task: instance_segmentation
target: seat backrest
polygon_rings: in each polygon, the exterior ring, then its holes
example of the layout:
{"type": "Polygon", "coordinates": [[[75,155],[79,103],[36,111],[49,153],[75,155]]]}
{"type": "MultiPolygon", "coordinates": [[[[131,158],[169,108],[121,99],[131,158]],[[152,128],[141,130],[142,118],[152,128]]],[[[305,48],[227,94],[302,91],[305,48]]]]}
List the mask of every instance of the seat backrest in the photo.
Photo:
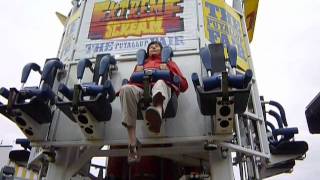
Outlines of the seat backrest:
{"type": "Polygon", "coordinates": [[[26,65],[24,67],[22,72],[21,83],[25,84],[27,80],[31,71],[31,70],[36,71],[38,71],[41,75],[41,81],[42,81],[47,84],[51,88],[54,82],[57,70],[63,68],[63,63],[57,58],[50,58],[52,59],[47,59],[44,66],[42,72],[39,65],[35,63],[29,63],[26,65]]]}
{"type": "Polygon", "coordinates": [[[224,53],[224,48],[223,44],[209,44],[208,47],[210,52],[212,64],[212,71],[215,72],[222,72],[226,71],[226,65],[225,63],[226,61],[224,53]]]}
{"type": "Polygon", "coordinates": [[[52,88],[56,74],[58,69],[63,69],[64,66],[62,62],[57,58],[53,58],[51,59],[47,59],[42,71],[41,78],[41,80],[45,82],[51,88],[52,88]]]}
{"type": "MultiPolygon", "coordinates": [[[[166,63],[165,64],[169,62],[173,56],[174,55],[173,52],[172,48],[170,46],[166,46],[162,48],[161,55],[161,59],[162,63],[166,63]]],[[[139,66],[140,66],[144,65],[145,61],[148,57],[147,56],[146,50],[143,49],[139,49],[136,54],[137,64],[139,66]]]]}
{"type": "Polygon", "coordinates": [[[38,71],[41,75],[41,69],[39,65],[35,63],[29,63],[25,65],[22,72],[21,83],[26,83],[27,80],[31,71],[31,70],[36,71],[38,71]]]}
{"type": "Polygon", "coordinates": [[[145,65],[144,64],[145,60],[147,57],[147,55],[146,50],[142,49],[139,49],[136,54],[137,64],[139,66],[145,65]]]}
{"type": "Polygon", "coordinates": [[[94,68],[94,72],[93,81],[95,84],[99,84],[100,77],[101,78],[102,78],[100,82],[102,85],[109,77],[108,78],[110,64],[111,65],[116,65],[116,59],[111,54],[107,53],[108,54],[101,54],[97,55],[94,68]]]}
{"type": "Polygon", "coordinates": [[[170,46],[167,46],[163,47],[161,54],[161,57],[162,63],[168,63],[170,61],[174,54],[173,55],[173,51],[171,47],[170,46]]]}
{"type": "MultiPolygon", "coordinates": [[[[226,60],[224,54],[224,48],[223,44],[210,44],[206,47],[204,47],[200,49],[200,56],[203,63],[207,71],[216,72],[221,72],[225,70],[225,62],[226,60]]],[[[237,50],[235,46],[229,45],[227,49],[228,55],[228,61],[229,61],[232,68],[236,68],[237,62],[237,50]]]]}
{"type": "Polygon", "coordinates": [[[226,60],[224,54],[224,48],[223,44],[210,44],[206,47],[204,47],[200,49],[200,56],[203,63],[207,71],[209,71],[212,73],[217,72],[221,72],[226,71],[226,66],[225,62],[226,60]]]}

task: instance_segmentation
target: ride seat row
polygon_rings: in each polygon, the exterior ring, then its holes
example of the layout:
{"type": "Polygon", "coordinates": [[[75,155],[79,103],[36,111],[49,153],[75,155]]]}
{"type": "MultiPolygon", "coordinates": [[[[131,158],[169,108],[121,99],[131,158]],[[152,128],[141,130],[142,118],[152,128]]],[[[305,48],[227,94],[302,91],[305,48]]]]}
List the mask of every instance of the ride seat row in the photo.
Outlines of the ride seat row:
{"type": "Polygon", "coordinates": [[[299,132],[297,127],[288,127],[286,115],[283,106],[279,103],[275,101],[269,100],[271,101],[265,101],[262,95],[260,98],[261,99],[262,107],[263,112],[268,136],[269,146],[270,151],[272,155],[279,156],[284,156],[288,158],[282,158],[283,160],[279,162],[269,165],[270,167],[266,170],[273,173],[280,172],[280,173],[289,171],[293,168],[295,164],[295,160],[299,160],[303,159],[305,155],[308,150],[308,146],[307,142],[303,141],[299,141],[295,140],[294,135],[299,132]],[[276,123],[272,123],[270,116],[276,120],[276,123]],[[267,106],[278,110],[276,111],[269,108],[267,110],[267,106]]]}
{"type": "MultiPolygon", "coordinates": [[[[18,125],[28,138],[40,138],[44,132],[37,132],[41,130],[41,125],[51,123],[54,111],[51,106],[56,106],[72,121],[78,123],[83,133],[89,138],[95,138],[101,136],[98,130],[99,122],[110,121],[112,114],[112,108],[111,104],[116,96],[109,74],[116,68],[116,60],[109,54],[99,55],[94,65],[89,59],[80,59],[77,66],[77,76],[78,82],[72,89],[64,84],[59,85],[58,90],[65,98],[60,97],[52,90],[58,71],[63,70],[64,66],[62,62],[57,58],[47,60],[42,70],[39,65],[32,63],[27,64],[23,69],[21,81],[22,85],[22,89],[10,88],[9,90],[1,87],[0,94],[8,100],[8,104],[0,104],[0,112],[18,125]],[[40,85],[35,87],[24,87],[31,70],[38,72],[41,76],[40,85]],[[83,76],[86,68],[90,69],[94,75],[94,79],[92,83],[82,83],[83,76]]],[[[202,86],[197,73],[192,74],[192,81],[196,90],[199,107],[203,115],[216,115],[217,110],[215,106],[220,107],[219,113],[227,117],[235,113],[243,113],[246,108],[250,92],[250,83],[252,76],[252,71],[248,70],[243,74],[235,71],[236,67],[237,53],[235,47],[228,47],[228,59],[225,59],[223,44],[210,44],[209,46],[201,49],[200,54],[202,62],[207,72],[208,76],[202,78],[202,86]],[[230,73],[226,67],[226,61],[230,64],[234,74],[230,73]],[[233,103],[231,110],[227,108],[233,103]]],[[[180,79],[172,74],[169,70],[155,70],[151,71],[143,71],[133,73],[129,81],[144,84],[144,95],[142,99],[138,104],[139,110],[137,114],[137,119],[143,119],[142,112],[151,104],[151,83],[161,79],[168,81],[178,87],[180,86],[180,79]]],[[[177,94],[172,92],[172,96],[169,102],[163,118],[171,118],[175,117],[178,107],[177,94]]],[[[162,49],[162,63],[166,64],[172,59],[173,51],[169,46],[162,49]]],[[[147,57],[145,50],[139,50],[137,53],[137,66],[143,66],[147,57]]],[[[122,84],[126,84],[129,80],[124,80],[122,84]]]]}

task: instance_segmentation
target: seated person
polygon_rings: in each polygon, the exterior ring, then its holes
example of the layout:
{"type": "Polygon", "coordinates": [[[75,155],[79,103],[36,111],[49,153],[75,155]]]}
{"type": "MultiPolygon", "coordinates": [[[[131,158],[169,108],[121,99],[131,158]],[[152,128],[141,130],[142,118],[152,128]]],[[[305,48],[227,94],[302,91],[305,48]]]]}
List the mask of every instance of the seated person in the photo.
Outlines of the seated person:
{"type": "MultiPolygon", "coordinates": [[[[133,72],[156,69],[168,70],[174,75],[178,76],[180,80],[180,88],[171,83],[163,80],[159,80],[153,83],[152,84],[152,106],[148,107],[145,113],[145,118],[149,125],[149,130],[155,133],[159,133],[160,131],[162,116],[166,109],[169,99],[170,101],[172,89],[178,96],[179,92],[183,92],[187,90],[188,86],[187,80],[182,74],[178,67],[173,61],[169,61],[167,64],[163,64],[161,60],[161,56],[162,46],[160,42],[154,41],[148,45],[147,50],[147,58],[143,66],[136,66],[133,72]]],[[[127,128],[128,134],[128,141],[129,147],[128,162],[131,163],[140,161],[140,156],[138,150],[139,143],[136,138],[136,131],[137,105],[143,95],[143,84],[129,82],[129,83],[121,88],[119,93],[122,111],[123,118],[122,119],[122,124],[127,128]]]]}

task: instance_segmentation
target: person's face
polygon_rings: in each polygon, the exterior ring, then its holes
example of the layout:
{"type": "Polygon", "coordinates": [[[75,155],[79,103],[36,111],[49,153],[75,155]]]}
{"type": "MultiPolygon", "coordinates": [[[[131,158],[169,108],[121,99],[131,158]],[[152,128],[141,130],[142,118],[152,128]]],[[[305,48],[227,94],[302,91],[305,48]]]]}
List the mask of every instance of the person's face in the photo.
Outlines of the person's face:
{"type": "Polygon", "coordinates": [[[161,53],[161,48],[159,44],[153,44],[149,47],[148,52],[149,50],[149,56],[151,56],[160,55],[161,53]]]}

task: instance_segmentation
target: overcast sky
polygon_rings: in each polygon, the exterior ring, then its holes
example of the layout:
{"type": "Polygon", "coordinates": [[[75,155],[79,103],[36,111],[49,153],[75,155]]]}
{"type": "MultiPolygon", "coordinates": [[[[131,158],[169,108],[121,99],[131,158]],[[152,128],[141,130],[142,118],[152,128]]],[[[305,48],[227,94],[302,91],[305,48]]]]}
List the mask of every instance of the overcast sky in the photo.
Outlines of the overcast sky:
{"type": "Polygon", "coordinates": [[[280,102],[284,107],[286,111],[289,126],[298,127],[300,132],[295,140],[306,140],[309,145],[309,149],[306,160],[302,161],[296,161],[296,165],[293,174],[280,176],[271,179],[281,180],[286,179],[299,180],[304,178],[313,179],[318,179],[319,175],[320,149],[320,135],[310,135],[309,133],[304,112],[307,105],[320,90],[320,56],[319,52],[320,36],[319,34],[320,30],[320,1],[316,0],[306,0],[302,1],[296,0],[272,0],[260,1],[254,39],[251,45],[251,50],[254,61],[254,65],[257,78],[259,91],[260,95],[264,95],[266,100],[272,99],[280,102]]]}
{"type": "MultiPolygon", "coordinates": [[[[268,0],[260,2],[254,38],[251,44],[251,50],[260,94],[265,96],[266,101],[270,99],[279,101],[285,107],[289,126],[299,127],[300,133],[296,139],[308,141],[310,150],[305,161],[297,162],[293,173],[275,177],[269,179],[282,179],[299,180],[306,177],[310,179],[317,179],[319,173],[320,151],[320,135],[309,135],[304,113],[305,107],[320,90],[320,55],[319,51],[320,39],[320,1],[316,0],[268,0]]],[[[1,62],[0,69],[0,87],[20,87],[21,72],[24,65],[29,62],[36,62],[42,66],[45,59],[56,56],[62,33],[63,27],[54,14],[56,10],[67,15],[71,7],[70,0],[2,0],[0,8],[0,41],[1,62]]],[[[5,144],[12,144],[17,137],[24,137],[15,124],[0,116],[0,139],[5,144]]],[[[32,78],[30,84],[38,82],[39,78],[32,78]]]]}

